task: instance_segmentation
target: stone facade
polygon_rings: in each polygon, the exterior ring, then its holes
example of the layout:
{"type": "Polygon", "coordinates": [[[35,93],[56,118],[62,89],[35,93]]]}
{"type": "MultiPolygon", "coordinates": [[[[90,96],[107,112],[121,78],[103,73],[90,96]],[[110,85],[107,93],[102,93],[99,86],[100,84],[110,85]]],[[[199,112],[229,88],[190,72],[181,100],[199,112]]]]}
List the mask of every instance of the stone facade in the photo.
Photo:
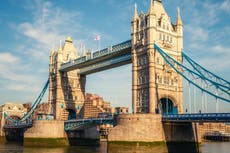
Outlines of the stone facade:
{"type": "Polygon", "coordinates": [[[115,114],[118,114],[116,115],[121,114],[128,114],[129,112],[129,108],[127,107],[115,107],[115,114]]]}
{"type": "Polygon", "coordinates": [[[49,88],[49,99],[50,111],[53,115],[54,113],[54,118],[57,120],[67,120],[67,118],[76,118],[76,117],[79,113],[82,106],[84,104],[85,82],[86,77],[81,75],[78,75],[77,70],[72,71],[68,72],[59,72],[59,69],[62,63],[70,62],[74,59],[78,58],[78,54],[76,48],[74,47],[72,39],[69,37],[67,37],[63,46],[60,45],[59,49],[55,52],[52,48],[50,55],[49,76],[50,83],[49,88]]]}
{"type": "Polygon", "coordinates": [[[170,18],[167,14],[163,6],[161,1],[157,0],[152,0],[147,14],[141,13],[138,16],[136,4],[135,6],[134,13],[132,20],[132,66],[132,97],[133,113],[159,113],[176,111],[182,114],[183,110],[182,97],[183,92],[182,90],[183,88],[182,77],[173,70],[163,59],[159,53],[155,50],[153,45],[155,43],[161,48],[177,60],[177,61],[182,62],[182,58],[181,54],[183,47],[183,26],[181,18],[179,8],[178,13],[176,24],[172,24],[170,18]]]}
{"type": "Polygon", "coordinates": [[[165,140],[163,128],[161,120],[162,115],[146,114],[123,114],[118,116],[117,122],[117,126],[113,127],[108,136],[108,141],[129,141],[148,142],[163,141],[165,140]]]}
{"type": "Polygon", "coordinates": [[[108,141],[115,142],[113,141],[141,142],[201,142],[206,141],[205,136],[209,136],[230,137],[230,125],[223,123],[205,123],[199,122],[201,123],[181,122],[168,122],[162,123],[162,114],[124,114],[118,116],[117,120],[117,124],[109,133],[108,137],[108,141]]]}
{"type": "Polygon", "coordinates": [[[42,120],[37,120],[33,122],[33,127],[30,128],[26,130],[26,132],[24,134],[24,138],[66,138],[66,135],[64,129],[64,121],[60,121],[54,120],[50,121],[42,120]]]}

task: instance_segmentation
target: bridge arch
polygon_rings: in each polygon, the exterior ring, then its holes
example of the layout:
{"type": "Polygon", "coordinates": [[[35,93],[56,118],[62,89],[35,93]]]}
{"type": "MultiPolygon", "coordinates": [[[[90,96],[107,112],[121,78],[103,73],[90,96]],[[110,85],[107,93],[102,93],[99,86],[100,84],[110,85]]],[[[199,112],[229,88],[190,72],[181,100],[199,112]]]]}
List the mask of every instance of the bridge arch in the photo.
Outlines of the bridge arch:
{"type": "Polygon", "coordinates": [[[68,120],[74,119],[78,118],[76,116],[76,111],[73,109],[66,109],[68,113],[68,120]]]}
{"type": "Polygon", "coordinates": [[[178,114],[178,108],[175,98],[174,98],[170,96],[162,96],[159,98],[158,107],[159,113],[164,114],[178,114]]]}
{"type": "MultiPolygon", "coordinates": [[[[16,121],[20,120],[22,118],[18,115],[10,115],[11,118],[16,121]]],[[[12,121],[6,120],[5,121],[6,126],[7,125],[14,124],[12,121]]]]}

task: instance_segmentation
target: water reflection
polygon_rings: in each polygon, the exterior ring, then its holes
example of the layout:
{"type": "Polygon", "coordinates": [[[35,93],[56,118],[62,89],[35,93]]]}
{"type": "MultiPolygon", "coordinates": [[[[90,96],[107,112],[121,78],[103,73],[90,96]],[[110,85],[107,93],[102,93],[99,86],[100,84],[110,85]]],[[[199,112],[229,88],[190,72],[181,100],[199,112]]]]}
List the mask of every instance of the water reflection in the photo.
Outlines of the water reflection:
{"type": "MultiPolygon", "coordinates": [[[[172,145],[170,151],[167,149],[170,148],[166,145],[145,146],[135,145],[129,145],[111,144],[103,143],[99,146],[90,146],[92,147],[86,146],[83,147],[75,146],[56,148],[51,148],[31,147],[24,147],[20,145],[16,144],[0,144],[0,153],[178,153],[182,152],[184,153],[193,152],[189,146],[182,144],[184,145],[172,145]]],[[[230,147],[230,143],[228,142],[223,142],[221,143],[206,143],[202,145],[200,149],[202,153],[229,153],[230,147]]]]}
{"type": "Polygon", "coordinates": [[[154,146],[140,146],[136,145],[132,146],[111,144],[109,144],[108,147],[108,153],[168,153],[167,148],[167,147],[162,145],[154,146]]]}

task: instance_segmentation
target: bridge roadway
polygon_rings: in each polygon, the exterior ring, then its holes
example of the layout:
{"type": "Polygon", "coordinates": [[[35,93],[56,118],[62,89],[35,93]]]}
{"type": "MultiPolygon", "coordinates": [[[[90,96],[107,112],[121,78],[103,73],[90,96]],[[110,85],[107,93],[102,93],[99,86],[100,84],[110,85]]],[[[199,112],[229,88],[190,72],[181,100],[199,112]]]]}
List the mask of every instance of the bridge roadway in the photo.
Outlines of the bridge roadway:
{"type": "MultiPolygon", "coordinates": [[[[202,114],[171,114],[165,115],[167,114],[162,115],[162,122],[230,122],[230,113],[206,113],[202,114]]],[[[90,119],[81,119],[75,120],[65,121],[65,129],[66,131],[73,130],[77,130],[82,129],[91,123],[99,125],[102,124],[115,124],[114,118],[94,118],[90,119]]]]}
{"type": "Polygon", "coordinates": [[[12,124],[5,124],[3,127],[4,130],[9,129],[24,129],[29,128],[33,126],[33,123],[31,122],[27,123],[22,123],[16,124],[18,123],[12,124]]]}
{"type": "Polygon", "coordinates": [[[84,56],[68,62],[62,64],[59,70],[61,72],[65,72],[78,69],[78,74],[85,75],[105,70],[123,65],[127,64],[132,63],[131,46],[132,48],[131,40],[127,40],[129,41],[126,41],[110,47],[94,52],[91,57],[84,56]]]}
{"type": "Polygon", "coordinates": [[[162,116],[162,121],[165,122],[230,122],[230,113],[205,113],[201,114],[201,113],[199,114],[168,114],[168,115],[166,114],[162,116]]]}
{"type": "MultiPolygon", "coordinates": [[[[229,123],[230,121],[230,113],[206,113],[202,114],[166,114],[162,115],[162,122],[220,122],[229,123]]],[[[115,125],[116,123],[114,118],[112,117],[108,117],[110,118],[97,118],[83,119],[69,120],[64,122],[64,127],[65,131],[78,130],[98,125],[106,124],[115,125]]],[[[24,128],[28,128],[32,127],[32,122],[27,122],[29,123],[24,123],[12,124],[4,125],[4,129],[24,128]]]]}

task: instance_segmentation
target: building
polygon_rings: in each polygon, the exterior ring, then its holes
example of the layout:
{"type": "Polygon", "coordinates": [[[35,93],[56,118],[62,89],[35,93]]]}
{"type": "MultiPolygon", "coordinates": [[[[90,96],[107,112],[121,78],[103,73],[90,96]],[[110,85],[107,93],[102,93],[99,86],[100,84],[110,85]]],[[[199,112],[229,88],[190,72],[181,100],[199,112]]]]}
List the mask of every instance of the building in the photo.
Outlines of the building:
{"type": "MultiPolygon", "coordinates": [[[[83,118],[95,118],[99,117],[99,114],[111,114],[114,112],[112,107],[111,107],[109,102],[103,101],[105,100],[101,97],[95,94],[93,94],[87,93],[85,97],[85,102],[81,113],[83,118]]],[[[103,116],[105,115],[101,115],[103,116]]]]}
{"type": "Polygon", "coordinates": [[[86,77],[82,75],[78,75],[77,70],[72,71],[68,72],[59,72],[59,69],[62,63],[66,63],[78,58],[79,57],[77,49],[74,46],[71,37],[67,37],[65,41],[63,47],[61,43],[60,46],[58,50],[56,52],[53,48],[50,53],[49,76],[49,104],[50,112],[54,115],[54,119],[59,120],[75,119],[78,116],[82,106],[84,105],[85,81],[86,77]]]}
{"type": "Polygon", "coordinates": [[[128,114],[129,112],[129,108],[127,107],[115,107],[115,114],[128,114]]]}

